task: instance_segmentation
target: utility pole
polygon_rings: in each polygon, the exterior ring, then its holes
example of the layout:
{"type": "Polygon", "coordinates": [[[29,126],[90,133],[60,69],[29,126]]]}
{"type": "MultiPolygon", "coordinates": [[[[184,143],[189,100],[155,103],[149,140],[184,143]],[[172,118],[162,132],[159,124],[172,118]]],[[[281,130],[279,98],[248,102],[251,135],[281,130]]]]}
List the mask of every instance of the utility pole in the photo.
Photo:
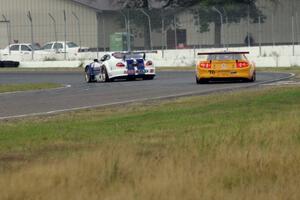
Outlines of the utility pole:
{"type": "MultiPolygon", "coordinates": [[[[56,21],[54,17],[49,13],[48,14],[49,16],[53,22],[54,30],[55,38],[55,42],[56,44],[58,40],[57,35],[56,21]]],[[[58,45],[55,45],[56,51],[57,52],[58,51],[57,46],[58,45]]]]}

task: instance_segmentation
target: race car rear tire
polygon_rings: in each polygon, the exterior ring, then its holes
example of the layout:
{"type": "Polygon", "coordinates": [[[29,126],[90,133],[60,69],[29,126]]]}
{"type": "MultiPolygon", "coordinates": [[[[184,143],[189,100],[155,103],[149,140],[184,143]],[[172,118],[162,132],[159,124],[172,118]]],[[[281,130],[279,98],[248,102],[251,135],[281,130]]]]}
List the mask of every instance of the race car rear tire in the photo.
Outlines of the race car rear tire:
{"type": "Polygon", "coordinates": [[[155,76],[153,75],[148,75],[142,79],[146,80],[153,80],[155,76]]]}
{"type": "Polygon", "coordinates": [[[128,76],[127,79],[129,81],[135,81],[137,79],[133,76],[128,76]]]}
{"type": "Polygon", "coordinates": [[[199,79],[196,75],[196,83],[199,84],[203,84],[208,82],[208,80],[206,79],[201,78],[199,79]]]}
{"type": "Polygon", "coordinates": [[[90,74],[90,67],[87,65],[85,68],[85,80],[88,84],[89,83],[93,82],[93,78],[90,74]]]}
{"type": "Polygon", "coordinates": [[[85,80],[87,83],[91,83],[92,82],[92,78],[91,75],[87,72],[89,71],[86,71],[85,76],[85,80]]]}
{"type": "Polygon", "coordinates": [[[111,80],[109,78],[108,73],[106,67],[103,67],[101,71],[102,74],[100,75],[105,78],[102,78],[103,82],[110,82],[111,80]]]}
{"type": "Polygon", "coordinates": [[[196,75],[196,83],[199,84],[200,84],[200,81],[196,75]]]}
{"type": "Polygon", "coordinates": [[[254,70],[252,77],[247,81],[251,82],[255,82],[256,80],[256,72],[254,70]]]}

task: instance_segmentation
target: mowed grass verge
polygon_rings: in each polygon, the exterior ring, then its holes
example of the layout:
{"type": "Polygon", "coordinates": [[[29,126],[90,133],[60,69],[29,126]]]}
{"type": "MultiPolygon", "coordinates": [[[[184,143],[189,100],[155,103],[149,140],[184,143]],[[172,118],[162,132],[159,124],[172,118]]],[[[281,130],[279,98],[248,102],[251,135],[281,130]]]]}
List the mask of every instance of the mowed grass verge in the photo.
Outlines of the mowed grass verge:
{"type": "Polygon", "coordinates": [[[139,104],[118,107],[68,113],[56,116],[7,121],[0,121],[0,199],[147,199],[181,199],[259,199],[263,200],[274,199],[300,199],[300,87],[281,87],[273,89],[253,90],[223,94],[178,99],[174,101],[154,102],[147,105],[139,104]]]}
{"type": "Polygon", "coordinates": [[[0,93],[11,92],[21,91],[36,90],[47,89],[51,89],[61,87],[63,86],[61,84],[53,83],[23,83],[21,84],[0,84],[0,93]]]}

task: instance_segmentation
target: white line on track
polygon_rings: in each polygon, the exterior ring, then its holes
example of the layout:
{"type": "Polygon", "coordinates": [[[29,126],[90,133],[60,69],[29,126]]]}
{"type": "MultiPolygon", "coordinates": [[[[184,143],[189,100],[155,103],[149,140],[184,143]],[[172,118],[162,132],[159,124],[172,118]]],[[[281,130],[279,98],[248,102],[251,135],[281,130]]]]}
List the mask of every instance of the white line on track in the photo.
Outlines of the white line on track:
{"type": "Polygon", "coordinates": [[[277,82],[265,84],[262,85],[271,86],[275,86],[290,85],[300,85],[300,82],[294,81],[279,81],[277,82]]]}

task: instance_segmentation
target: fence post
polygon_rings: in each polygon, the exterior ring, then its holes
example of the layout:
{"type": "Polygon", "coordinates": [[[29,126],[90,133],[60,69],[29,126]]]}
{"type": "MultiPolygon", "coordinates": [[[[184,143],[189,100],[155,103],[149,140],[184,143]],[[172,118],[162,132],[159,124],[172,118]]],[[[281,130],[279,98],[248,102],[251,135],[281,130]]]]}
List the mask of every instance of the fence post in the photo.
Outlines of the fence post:
{"type": "Polygon", "coordinates": [[[174,36],[175,38],[174,37],[175,43],[175,49],[177,49],[177,23],[175,13],[174,15],[174,21],[173,19],[174,23],[174,36]]]}
{"type": "Polygon", "coordinates": [[[129,9],[127,13],[128,15],[128,19],[127,17],[128,22],[127,23],[128,27],[127,42],[128,51],[131,51],[131,38],[130,23],[130,14],[129,9]]]}
{"type": "Polygon", "coordinates": [[[152,39],[152,33],[151,20],[150,15],[147,13],[142,9],[140,10],[148,19],[149,32],[150,42],[150,50],[154,49],[153,48],[152,39]]]}
{"type": "Polygon", "coordinates": [[[296,31],[295,36],[295,42],[297,45],[299,41],[298,40],[298,14],[299,13],[295,12],[295,33],[296,31]]]}
{"type": "MultiPolygon", "coordinates": [[[[206,42],[202,39],[201,34],[201,22],[200,24],[201,20],[200,15],[201,14],[197,13],[199,22],[198,25],[199,23],[199,40],[198,47],[200,50],[201,46],[202,45],[206,42]]],[[[197,35],[197,32],[196,33],[197,35]]]]}
{"type": "Polygon", "coordinates": [[[224,35],[225,39],[224,40],[225,45],[227,48],[228,49],[230,41],[229,43],[229,30],[228,32],[229,28],[229,24],[228,20],[229,22],[228,17],[227,15],[225,20],[226,26],[226,31],[224,30],[225,37],[224,35]]]}
{"type": "Polygon", "coordinates": [[[274,29],[274,12],[272,12],[271,20],[271,24],[272,38],[272,43],[274,47],[275,45],[275,41],[274,32],[275,34],[274,29]]]}
{"type": "Polygon", "coordinates": [[[6,23],[7,33],[8,44],[9,48],[8,47],[9,51],[9,56],[11,53],[10,49],[11,39],[11,22],[7,19],[5,15],[2,15],[2,16],[4,20],[5,21],[0,21],[1,22],[6,23]]]}
{"type": "Polygon", "coordinates": [[[128,23],[128,19],[126,15],[127,14],[124,14],[121,10],[120,12],[123,17],[124,17],[124,21],[125,29],[127,36],[126,35],[127,45],[127,49],[129,52],[129,47],[128,40],[129,42],[128,35],[129,34],[128,27],[129,29],[128,23]]]}
{"type": "MultiPolygon", "coordinates": [[[[52,19],[54,27],[55,40],[56,44],[58,40],[57,38],[57,35],[56,22],[55,18],[49,13],[48,14],[51,19],[52,19]]],[[[56,53],[58,51],[56,47],[56,53]]],[[[57,45],[54,46],[57,47],[57,45]]]]}
{"type": "Polygon", "coordinates": [[[252,46],[251,45],[250,38],[250,6],[248,2],[247,13],[247,39],[248,47],[252,46]]]}
{"type": "Polygon", "coordinates": [[[66,49],[67,33],[65,32],[67,32],[66,17],[66,12],[67,11],[63,10],[64,18],[64,60],[66,60],[66,52],[67,54],[66,49]]]}
{"type": "Polygon", "coordinates": [[[162,58],[164,58],[164,53],[165,43],[164,40],[165,42],[164,35],[165,37],[164,32],[164,28],[165,30],[164,25],[164,18],[162,15],[162,23],[161,38],[161,46],[162,54],[162,58]]]}
{"type": "Polygon", "coordinates": [[[223,6],[222,9],[224,14],[226,26],[224,24],[224,18],[223,21],[223,26],[222,24],[223,28],[222,26],[223,31],[222,29],[223,33],[223,37],[224,49],[227,45],[227,49],[228,47],[229,42],[226,40],[229,38],[227,38],[228,22],[228,17],[225,9],[224,8],[223,6]],[[225,30],[226,27],[226,32],[225,30]]]}
{"type": "Polygon", "coordinates": [[[35,47],[34,43],[33,28],[33,23],[31,13],[29,10],[27,16],[30,22],[31,30],[31,41],[32,49],[31,53],[32,57],[32,60],[34,60],[34,45],[35,47]]]}
{"type": "Polygon", "coordinates": [[[224,40],[223,25],[223,16],[221,12],[222,11],[220,11],[215,7],[211,8],[218,13],[220,17],[221,28],[220,32],[221,30],[221,42],[220,42],[222,46],[222,42],[223,44],[224,49],[225,47],[224,40]],[[223,38],[223,42],[222,40],[223,38]]]}
{"type": "Polygon", "coordinates": [[[259,30],[259,56],[261,56],[262,50],[262,46],[261,48],[262,42],[262,33],[261,20],[261,16],[258,16],[259,30]]]}
{"type": "Polygon", "coordinates": [[[99,59],[99,53],[100,39],[99,40],[100,32],[99,22],[100,18],[100,12],[102,11],[98,11],[96,14],[97,26],[97,59],[99,59]]]}
{"type": "Polygon", "coordinates": [[[291,26],[292,30],[292,47],[293,57],[295,54],[295,40],[294,25],[294,15],[292,15],[291,24],[292,22],[292,28],[291,26]]]}
{"type": "Polygon", "coordinates": [[[106,34],[105,29],[106,31],[105,26],[105,21],[103,16],[102,18],[102,23],[103,37],[103,41],[104,51],[106,51],[106,34]]]}
{"type": "Polygon", "coordinates": [[[79,43],[80,49],[82,45],[81,43],[82,43],[81,39],[81,35],[80,20],[78,16],[77,16],[75,12],[72,11],[72,14],[75,18],[77,22],[78,27],[78,31],[79,43]]]}

